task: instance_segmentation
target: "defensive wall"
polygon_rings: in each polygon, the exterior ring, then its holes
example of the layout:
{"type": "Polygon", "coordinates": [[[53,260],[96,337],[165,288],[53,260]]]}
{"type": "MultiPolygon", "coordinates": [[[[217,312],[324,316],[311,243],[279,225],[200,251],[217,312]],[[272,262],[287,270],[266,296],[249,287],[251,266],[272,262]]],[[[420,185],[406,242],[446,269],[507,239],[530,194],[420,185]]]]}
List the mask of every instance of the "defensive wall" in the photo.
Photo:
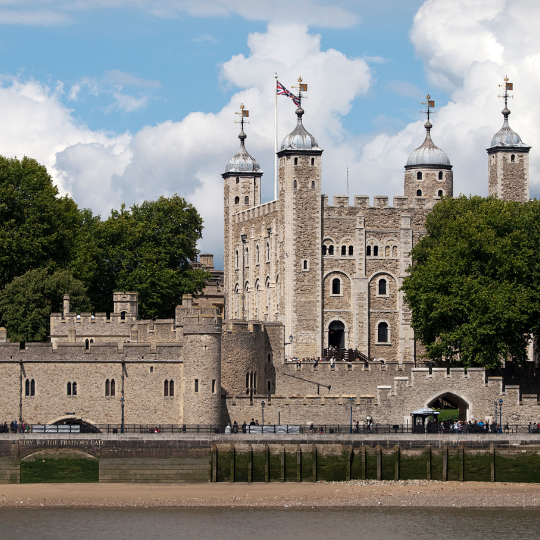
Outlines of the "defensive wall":
{"type": "Polygon", "coordinates": [[[508,435],[479,434],[455,435],[255,435],[223,435],[201,436],[156,434],[143,436],[121,435],[32,435],[9,434],[0,436],[0,483],[65,482],[272,482],[367,479],[389,480],[410,479],[477,481],[540,482],[540,434],[508,435]]]}

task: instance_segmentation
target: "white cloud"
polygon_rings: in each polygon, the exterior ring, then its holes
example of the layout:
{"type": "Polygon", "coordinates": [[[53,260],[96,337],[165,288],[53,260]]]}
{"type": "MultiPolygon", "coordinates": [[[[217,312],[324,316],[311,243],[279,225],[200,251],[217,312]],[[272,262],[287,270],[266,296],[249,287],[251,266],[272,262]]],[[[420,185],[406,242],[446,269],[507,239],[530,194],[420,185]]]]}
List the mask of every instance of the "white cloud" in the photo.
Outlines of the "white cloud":
{"type": "Polygon", "coordinates": [[[45,10],[28,10],[30,11],[0,9],[0,24],[15,24],[37,26],[55,26],[68,24],[72,22],[70,18],[65,13],[45,10]]]}
{"type": "Polygon", "coordinates": [[[156,80],[149,80],[140,78],[132,74],[115,69],[106,71],[102,80],[105,83],[126,86],[132,86],[146,88],[161,88],[161,83],[156,80]]]}
{"type": "Polygon", "coordinates": [[[113,96],[116,102],[108,108],[109,112],[111,110],[117,109],[123,112],[132,112],[140,109],[146,107],[148,100],[148,96],[136,97],[124,94],[120,91],[113,92],[113,96]]]}

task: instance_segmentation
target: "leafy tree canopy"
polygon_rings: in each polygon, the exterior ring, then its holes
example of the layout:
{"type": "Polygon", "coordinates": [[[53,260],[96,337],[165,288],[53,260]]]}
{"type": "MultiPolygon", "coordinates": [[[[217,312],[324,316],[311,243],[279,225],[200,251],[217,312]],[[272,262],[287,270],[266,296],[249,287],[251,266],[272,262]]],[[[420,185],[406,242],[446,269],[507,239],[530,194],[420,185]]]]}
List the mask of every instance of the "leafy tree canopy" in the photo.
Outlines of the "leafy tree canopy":
{"type": "Polygon", "coordinates": [[[12,341],[44,341],[49,334],[49,317],[52,312],[61,312],[63,295],[69,294],[74,311],[90,311],[91,305],[82,281],[75,279],[66,269],[53,272],[46,268],[27,271],[23,276],[17,277],[0,292],[0,303],[1,323],[7,330],[8,335],[12,341]]]}
{"type": "Polygon", "coordinates": [[[536,200],[525,204],[488,198],[462,196],[456,199],[444,199],[436,205],[426,220],[427,233],[411,251],[412,265],[402,287],[412,311],[412,324],[417,338],[426,346],[426,356],[435,361],[448,361],[467,366],[496,367],[504,357],[520,362],[526,361],[526,349],[533,333],[537,334],[540,318],[540,204],[536,200]]]}

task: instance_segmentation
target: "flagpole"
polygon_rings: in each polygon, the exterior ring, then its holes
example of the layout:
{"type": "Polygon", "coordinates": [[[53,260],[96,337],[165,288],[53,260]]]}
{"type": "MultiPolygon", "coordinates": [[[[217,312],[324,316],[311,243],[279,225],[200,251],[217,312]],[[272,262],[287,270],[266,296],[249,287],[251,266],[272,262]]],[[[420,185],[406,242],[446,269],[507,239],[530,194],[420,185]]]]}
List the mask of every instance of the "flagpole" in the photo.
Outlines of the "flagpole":
{"type": "Polygon", "coordinates": [[[278,160],[277,156],[278,146],[278,132],[277,134],[278,126],[277,101],[277,88],[278,76],[275,72],[275,86],[274,90],[275,104],[275,157],[274,155],[275,162],[274,195],[274,200],[277,200],[278,196],[278,160]]]}

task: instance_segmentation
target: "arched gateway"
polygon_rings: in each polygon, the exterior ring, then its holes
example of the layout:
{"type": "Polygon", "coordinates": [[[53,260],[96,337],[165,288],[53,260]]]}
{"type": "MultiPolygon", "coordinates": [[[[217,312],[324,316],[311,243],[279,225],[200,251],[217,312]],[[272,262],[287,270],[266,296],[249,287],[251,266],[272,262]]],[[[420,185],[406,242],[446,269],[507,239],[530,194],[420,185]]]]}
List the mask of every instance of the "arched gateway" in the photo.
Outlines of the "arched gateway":
{"type": "Polygon", "coordinates": [[[345,327],[343,322],[339,321],[334,321],[329,324],[328,343],[329,347],[334,347],[340,349],[345,349],[345,327]]]}
{"type": "Polygon", "coordinates": [[[465,399],[450,392],[446,392],[439,395],[427,402],[426,406],[435,409],[458,409],[459,413],[459,420],[467,421],[470,420],[470,415],[469,404],[465,399]]]}

